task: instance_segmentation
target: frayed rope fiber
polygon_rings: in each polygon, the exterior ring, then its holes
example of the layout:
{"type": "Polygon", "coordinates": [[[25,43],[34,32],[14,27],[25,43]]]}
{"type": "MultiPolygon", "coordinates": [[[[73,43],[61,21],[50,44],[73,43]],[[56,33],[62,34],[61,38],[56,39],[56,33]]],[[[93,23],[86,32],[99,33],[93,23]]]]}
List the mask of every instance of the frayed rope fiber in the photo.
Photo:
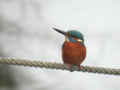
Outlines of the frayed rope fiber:
{"type": "MultiPolygon", "coordinates": [[[[68,65],[64,64],[55,63],[49,62],[36,61],[26,60],[28,59],[24,60],[26,59],[22,59],[8,58],[0,58],[0,64],[16,65],[18,65],[24,66],[35,67],[45,68],[54,69],[67,70],[71,71],[70,67],[68,65]]],[[[74,66],[72,69],[72,71],[80,71],[84,72],[99,73],[103,74],[116,75],[120,75],[120,69],[105,68],[101,67],[96,67],[86,66],[82,66],[82,68],[83,69],[79,70],[79,67],[75,66],[77,67],[74,66]]]]}

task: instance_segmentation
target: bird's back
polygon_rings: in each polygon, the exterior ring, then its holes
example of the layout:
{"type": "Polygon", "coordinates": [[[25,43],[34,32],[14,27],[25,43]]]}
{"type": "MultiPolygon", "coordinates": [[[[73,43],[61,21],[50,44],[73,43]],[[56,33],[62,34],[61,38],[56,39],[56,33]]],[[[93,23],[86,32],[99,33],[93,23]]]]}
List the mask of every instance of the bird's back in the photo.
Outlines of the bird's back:
{"type": "Polygon", "coordinates": [[[79,42],[71,43],[73,42],[64,42],[64,44],[62,50],[62,56],[64,63],[69,64],[73,64],[80,65],[82,63],[86,56],[86,48],[84,44],[79,42]]]}

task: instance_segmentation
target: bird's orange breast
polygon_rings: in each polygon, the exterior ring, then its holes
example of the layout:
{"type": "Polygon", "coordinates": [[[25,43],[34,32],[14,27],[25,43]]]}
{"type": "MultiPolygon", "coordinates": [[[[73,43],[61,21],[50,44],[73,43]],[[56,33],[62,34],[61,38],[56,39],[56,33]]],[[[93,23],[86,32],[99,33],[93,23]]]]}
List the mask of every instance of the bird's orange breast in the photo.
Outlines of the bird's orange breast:
{"type": "Polygon", "coordinates": [[[62,50],[62,56],[64,63],[69,64],[73,64],[80,65],[82,63],[86,56],[86,49],[85,45],[79,42],[71,43],[73,42],[64,42],[64,44],[62,50]]]}

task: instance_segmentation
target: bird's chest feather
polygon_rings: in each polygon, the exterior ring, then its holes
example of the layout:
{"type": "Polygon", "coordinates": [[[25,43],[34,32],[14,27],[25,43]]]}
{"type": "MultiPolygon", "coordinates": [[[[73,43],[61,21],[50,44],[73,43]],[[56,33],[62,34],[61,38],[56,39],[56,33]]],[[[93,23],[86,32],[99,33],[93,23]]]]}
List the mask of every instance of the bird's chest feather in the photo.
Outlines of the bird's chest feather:
{"type": "Polygon", "coordinates": [[[67,54],[67,53],[70,54],[77,54],[78,53],[79,54],[82,49],[82,48],[84,45],[79,42],[74,43],[70,42],[65,42],[63,46],[63,52],[67,54]]]}
{"type": "Polygon", "coordinates": [[[69,42],[65,42],[62,49],[62,54],[63,60],[65,63],[78,64],[79,64],[85,59],[86,55],[86,49],[84,45],[85,44],[83,44],[79,42],[73,43],[69,42]]]}

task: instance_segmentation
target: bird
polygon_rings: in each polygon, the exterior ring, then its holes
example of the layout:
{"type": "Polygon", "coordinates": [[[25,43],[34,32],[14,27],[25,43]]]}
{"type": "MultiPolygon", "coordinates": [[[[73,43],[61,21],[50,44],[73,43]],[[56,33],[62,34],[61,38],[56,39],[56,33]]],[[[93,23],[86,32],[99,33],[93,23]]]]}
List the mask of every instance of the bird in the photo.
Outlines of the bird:
{"type": "Polygon", "coordinates": [[[58,28],[53,28],[54,30],[60,33],[65,36],[65,40],[62,46],[62,59],[64,63],[65,64],[69,65],[70,69],[71,67],[71,72],[73,68],[72,68],[74,65],[78,67],[80,71],[82,69],[83,69],[81,65],[81,63],[85,60],[86,56],[86,47],[84,43],[84,37],[82,33],[80,31],[76,30],[68,30],[66,33],[64,30],[56,29],[58,28]]]}

